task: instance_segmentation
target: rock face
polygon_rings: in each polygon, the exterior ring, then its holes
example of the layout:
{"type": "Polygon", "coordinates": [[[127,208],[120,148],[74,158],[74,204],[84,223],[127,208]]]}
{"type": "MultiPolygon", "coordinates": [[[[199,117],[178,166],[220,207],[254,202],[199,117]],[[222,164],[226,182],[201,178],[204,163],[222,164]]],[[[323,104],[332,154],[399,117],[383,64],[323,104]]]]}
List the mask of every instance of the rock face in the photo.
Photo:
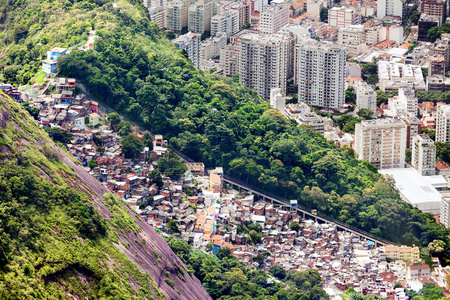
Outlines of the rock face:
{"type": "MultiPolygon", "coordinates": [[[[87,172],[71,157],[64,151],[58,148],[43,130],[39,129],[35,121],[16,103],[0,91],[0,139],[5,145],[0,144],[0,165],[16,161],[20,164],[27,160],[28,167],[33,169],[49,184],[57,185],[54,176],[61,173],[64,179],[64,184],[74,190],[86,194],[93,205],[103,218],[111,221],[118,216],[113,216],[107,201],[112,197],[103,195],[109,191],[87,172]],[[43,168],[44,164],[40,168],[30,156],[42,157],[42,151],[66,165],[74,172],[70,175],[57,168],[53,169],[43,168]]],[[[122,263],[133,264],[143,273],[138,272],[138,276],[149,276],[154,282],[152,299],[211,299],[199,280],[194,276],[190,276],[184,263],[174,253],[165,241],[150,225],[143,221],[128,207],[120,200],[114,199],[118,205],[122,205],[137,224],[131,228],[120,228],[116,225],[111,227],[107,238],[103,238],[99,243],[108,247],[108,251],[100,247],[100,251],[107,257],[115,251],[114,247],[129,259],[123,259],[122,263]]],[[[57,282],[58,278],[68,271],[75,274],[80,281],[88,282],[90,277],[95,276],[89,268],[73,261],[67,263],[65,267],[47,277],[45,282],[37,283],[43,286],[52,281],[57,282]]],[[[119,262],[111,258],[104,260],[103,268],[120,269],[124,266],[119,262]]],[[[141,286],[128,274],[129,281],[137,296],[141,286]]],[[[75,299],[79,299],[78,295],[74,295],[65,290],[65,296],[69,296],[75,299]]],[[[80,236],[72,235],[70,240],[79,239],[84,245],[84,241],[80,236]]],[[[57,236],[59,235],[58,228],[52,227],[51,231],[57,236]]],[[[3,283],[0,277],[0,298],[2,298],[1,288],[3,283]]],[[[43,279],[36,274],[36,280],[43,279]]],[[[122,216],[127,216],[121,208],[122,216]]],[[[40,297],[34,296],[29,299],[35,299],[40,297]]],[[[60,162],[58,166],[64,166],[60,162]]],[[[60,287],[64,292],[64,287],[60,287]]]]}
{"type": "MultiPolygon", "coordinates": [[[[182,261],[170,248],[163,238],[148,224],[137,217],[134,212],[127,207],[129,215],[135,218],[137,226],[142,228],[142,231],[137,234],[131,232],[123,236],[119,236],[120,244],[115,246],[123,253],[141,270],[149,274],[153,279],[159,290],[164,292],[166,299],[212,299],[203,287],[200,281],[194,276],[191,277],[187,272],[187,268],[182,261]],[[174,288],[168,285],[164,279],[168,277],[164,274],[166,270],[170,272],[169,279],[175,282],[174,288]],[[184,271],[184,281],[177,276],[180,268],[184,271]],[[131,246],[127,248],[123,245],[128,243],[131,246]],[[157,253],[157,257],[153,254],[153,250],[157,253]],[[135,241],[141,241],[141,245],[135,241]],[[160,261],[155,265],[156,260],[160,261]],[[181,291],[179,295],[177,291],[181,291]],[[145,245],[142,241],[145,240],[145,245]]],[[[74,170],[76,174],[80,179],[84,189],[87,187],[95,193],[91,197],[96,207],[104,218],[109,218],[110,214],[109,210],[101,200],[103,193],[108,192],[104,186],[81,167],[77,165],[63,152],[58,150],[58,154],[65,163],[74,170]]]]}

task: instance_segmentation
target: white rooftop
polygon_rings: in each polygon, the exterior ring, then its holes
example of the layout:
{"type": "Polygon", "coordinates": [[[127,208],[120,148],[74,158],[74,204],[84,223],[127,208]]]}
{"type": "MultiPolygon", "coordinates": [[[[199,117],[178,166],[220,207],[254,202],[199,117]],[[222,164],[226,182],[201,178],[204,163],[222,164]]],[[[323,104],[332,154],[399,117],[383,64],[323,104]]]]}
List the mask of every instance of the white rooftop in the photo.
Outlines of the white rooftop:
{"type": "Polygon", "coordinates": [[[441,195],[425,178],[419,174],[417,170],[413,168],[398,168],[396,169],[379,170],[380,174],[388,175],[395,180],[395,186],[399,191],[402,199],[425,212],[428,212],[434,215],[440,215],[441,195]]]}

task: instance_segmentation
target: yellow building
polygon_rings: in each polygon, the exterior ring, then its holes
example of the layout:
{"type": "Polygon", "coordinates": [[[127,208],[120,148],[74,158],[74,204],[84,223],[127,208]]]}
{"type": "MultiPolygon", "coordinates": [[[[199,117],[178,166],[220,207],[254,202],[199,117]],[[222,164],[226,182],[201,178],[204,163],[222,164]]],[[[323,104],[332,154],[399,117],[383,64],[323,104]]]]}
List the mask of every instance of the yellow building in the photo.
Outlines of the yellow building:
{"type": "Polygon", "coordinates": [[[401,247],[389,245],[384,247],[383,248],[387,258],[395,260],[414,261],[419,261],[420,257],[420,252],[418,247],[417,247],[399,246],[401,247]]]}

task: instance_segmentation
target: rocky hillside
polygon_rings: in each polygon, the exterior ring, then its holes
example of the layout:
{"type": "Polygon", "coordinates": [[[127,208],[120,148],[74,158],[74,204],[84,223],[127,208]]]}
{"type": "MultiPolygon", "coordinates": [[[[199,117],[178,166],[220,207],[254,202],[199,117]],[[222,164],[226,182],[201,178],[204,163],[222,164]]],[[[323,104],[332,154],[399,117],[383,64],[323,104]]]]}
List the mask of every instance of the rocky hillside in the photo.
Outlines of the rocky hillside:
{"type": "Polygon", "coordinates": [[[75,160],[55,145],[47,135],[23,109],[4,94],[0,95],[0,299],[94,299],[114,297],[120,299],[211,299],[196,277],[189,274],[185,265],[172,251],[165,241],[147,224],[141,220],[117,198],[107,193],[103,186],[79,166],[75,160]]]}

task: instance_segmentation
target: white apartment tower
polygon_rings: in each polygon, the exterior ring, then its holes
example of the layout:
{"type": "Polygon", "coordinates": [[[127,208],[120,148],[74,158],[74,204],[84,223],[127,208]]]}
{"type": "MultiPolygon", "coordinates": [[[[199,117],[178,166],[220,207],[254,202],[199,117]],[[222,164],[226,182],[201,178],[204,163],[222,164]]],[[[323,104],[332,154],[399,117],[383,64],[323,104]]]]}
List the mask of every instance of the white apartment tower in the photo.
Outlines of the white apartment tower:
{"type": "Polygon", "coordinates": [[[256,34],[246,34],[241,37],[240,64],[239,69],[240,79],[240,83],[256,91],[258,95],[267,100],[270,99],[270,92],[272,88],[280,88],[282,92],[286,92],[286,84],[290,58],[293,56],[294,38],[287,35],[267,35],[263,36],[256,34]]]}
{"type": "Polygon", "coordinates": [[[227,34],[228,37],[236,33],[240,30],[239,23],[239,11],[229,11],[222,14],[213,16],[211,19],[211,36],[215,36],[217,33],[222,32],[227,34]]]}
{"type": "Polygon", "coordinates": [[[355,143],[354,147],[359,159],[364,160],[369,162],[378,169],[404,168],[405,164],[406,134],[406,125],[401,119],[388,118],[384,119],[367,120],[355,125],[355,143]]]}
{"type": "Polygon", "coordinates": [[[165,28],[176,33],[181,33],[183,28],[188,26],[188,9],[186,1],[177,1],[175,2],[171,2],[166,6],[165,11],[165,28]]]}
{"type": "Polygon", "coordinates": [[[189,32],[185,34],[184,34],[173,40],[172,41],[172,42],[178,50],[179,49],[184,49],[188,54],[189,59],[190,59],[196,68],[200,68],[200,51],[201,35],[199,34],[189,32]]]}
{"type": "Polygon", "coordinates": [[[397,16],[401,18],[403,17],[403,1],[401,0],[377,0],[377,18],[382,19],[386,16],[397,16]]]}
{"type": "Polygon", "coordinates": [[[331,108],[339,108],[344,104],[345,84],[345,72],[346,52],[345,48],[339,46],[329,42],[320,42],[311,40],[305,42],[299,46],[298,53],[298,100],[305,102],[309,105],[331,108]]]}
{"type": "Polygon", "coordinates": [[[209,0],[200,0],[195,4],[190,6],[188,10],[188,27],[189,31],[197,33],[202,34],[206,31],[210,31],[211,27],[211,19],[213,15],[213,3],[209,0]]]}
{"type": "Polygon", "coordinates": [[[436,127],[436,142],[449,143],[450,141],[450,105],[440,105],[437,110],[436,127]]]}
{"type": "Polygon", "coordinates": [[[356,92],[357,97],[356,100],[356,107],[355,112],[357,113],[359,110],[364,109],[368,109],[372,111],[375,115],[376,109],[376,105],[377,95],[372,87],[373,86],[368,85],[365,81],[361,82],[357,82],[354,84],[354,88],[356,92]]]}
{"type": "Polygon", "coordinates": [[[276,6],[274,2],[273,4],[265,8],[260,14],[260,30],[261,34],[273,34],[289,23],[289,6],[284,4],[276,6]]]}
{"type": "Polygon", "coordinates": [[[414,136],[412,145],[412,149],[411,164],[422,176],[426,176],[435,175],[436,152],[436,148],[432,139],[426,134],[422,134],[414,136]]]}
{"type": "Polygon", "coordinates": [[[446,228],[450,228],[450,196],[448,195],[446,195],[442,197],[442,199],[440,211],[440,217],[439,215],[440,223],[443,224],[446,228]]]}

